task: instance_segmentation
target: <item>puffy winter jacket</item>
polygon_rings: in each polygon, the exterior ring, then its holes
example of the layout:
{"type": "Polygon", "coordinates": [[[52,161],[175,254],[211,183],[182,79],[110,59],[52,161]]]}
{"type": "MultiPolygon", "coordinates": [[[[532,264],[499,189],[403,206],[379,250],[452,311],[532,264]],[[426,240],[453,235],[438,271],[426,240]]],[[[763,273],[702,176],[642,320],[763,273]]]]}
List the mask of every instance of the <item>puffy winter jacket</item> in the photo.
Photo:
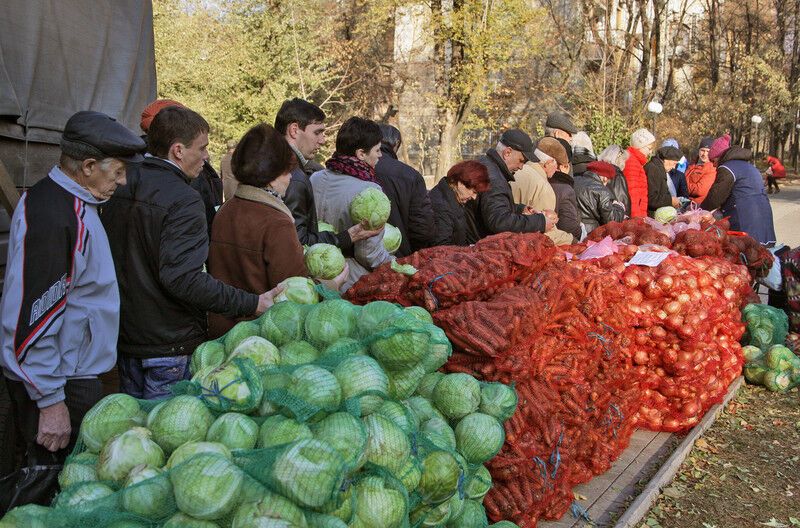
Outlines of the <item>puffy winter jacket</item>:
{"type": "Polygon", "coordinates": [[[631,202],[631,209],[629,213],[630,217],[642,217],[647,216],[648,202],[648,181],[644,166],[648,159],[637,149],[629,146],[628,151],[630,155],[623,170],[626,181],[631,202]]]}
{"type": "Polygon", "coordinates": [[[625,211],[625,215],[629,215],[631,208],[631,201],[627,185],[627,182],[621,169],[617,168],[615,177],[605,185],[611,190],[615,197],[623,206],[625,211]]]}
{"type": "Polygon", "coordinates": [[[768,156],[767,159],[770,166],[772,170],[773,177],[777,179],[781,179],[786,177],[786,171],[785,167],[779,159],[773,156],[768,156]]]}
{"type": "Polygon", "coordinates": [[[698,205],[703,203],[716,179],[717,171],[713,163],[709,162],[707,163],[700,163],[691,165],[687,170],[686,177],[687,186],[689,194],[689,198],[698,205]]]}
{"type": "Polygon", "coordinates": [[[625,215],[624,207],[615,199],[613,192],[604,185],[600,177],[592,171],[588,171],[576,176],[574,185],[578,210],[582,223],[588,233],[600,226],[613,221],[622,221],[625,215]]]}
{"type": "Polygon", "coordinates": [[[648,214],[652,216],[657,209],[663,207],[667,207],[672,205],[672,198],[667,181],[668,176],[661,158],[654,156],[644,167],[647,177],[648,214]]]}

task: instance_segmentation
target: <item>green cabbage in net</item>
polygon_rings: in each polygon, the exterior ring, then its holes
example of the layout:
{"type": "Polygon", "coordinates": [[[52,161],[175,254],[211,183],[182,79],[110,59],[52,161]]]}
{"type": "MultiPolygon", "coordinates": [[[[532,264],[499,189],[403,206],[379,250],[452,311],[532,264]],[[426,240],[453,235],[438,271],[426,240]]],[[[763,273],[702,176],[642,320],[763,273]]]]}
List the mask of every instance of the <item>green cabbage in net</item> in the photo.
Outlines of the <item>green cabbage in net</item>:
{"type": "Polygon", "coordinates": [[[430,337],[428,353],[421,359],[426,372],[430,373],[435,371],[442,367],[447,361],[452,353],[452,346],[449,340],[443,330],[433,325],[428,325],[427,327],[430,337]]]}
{"type": "Polygon", "coordinates": [[[292,372],[287,388],[288,393],[302,402],[315,413],[312,419],[319,419],[328,414],[337,410],[341,404],[342,398],[342,390],[335,376],[330,372],[320,367],[312,365],[303,365],[292,372]]]}
{"type": "Polygon", "coordinates": [[[255,321],[242,321],[238,323],[225,334],[224,339],[225,355],[230,355],[237,346],[245,339],[249,337],[259,335],[260,327],[255,321]]]}
{"type": "Polygon", "coordinates": [[[413,316],[421,322],[428,324],[433,324],[433,319],[430,313],[425,308],[418,306],[411,306],[403,309],[408,314],[413,316]]]}
{"type": "Polygon", "coordinates": [[[481,413],[472,413],[461,419],[455,429],[456,445],[459,452],[465,457],[467,461],[474,464],[483,463],[494,457],[500,450],[505,440],[505,433],[502,425],[494,417],[481,413]]]}
{"type": "Polygon", "coordinates": [[[169,458],[166,465],[166,469],[171,469],[196,455],[203,453],[215,453],[229,460],[233,460],[230,450],[223,444],[215,442],[188,442],[178,447],[169,458]]]}
{"type": "Polygon", "coordinates": [[[0,528],[48,528],[47,520],[51,517],[51,510],[46,507],[34,504],[26,504],[28,505],[19,506],[9,511],[0,521],[0,528]]]}
{"type": "Polygon", "coordinates": [[[118,484],[123,482],[134,467],[141,465],[147,465],[155,467],[163,466],[165,458],[164,453],[159,445],[151,439],[152,434],[147,428],[135,427],[110,440],[101,451],[98,462],[97,473],[99,480],[114,482],[118,484]]]}
{"type": "Polygon", "coordinates": [[[407,513],[407,500],[402,492],[389,486],[383,478],[376,476],[369,476],[358,482],[355,487],[356,498],[355,502],[356,508],[353,519],[349,525],[350,528],[400,528],[407,513]]]}
{"type": "Polygon", "coordinates": [[[169,472],[177,507],[183,512],[198,519],[207,520],[219,519],[229,514],[237,504],[244,476],[240,469],[225,457],[215,453],[201,453],[181,463],[169,472]]]}
{"type": "Polygon", "coordinates": [[[237,347],[232,352],[228,359],[229,361],[236,357],[241,358],[250,358],[257,367],[262,367],[276,365],[280,364],[280,356],[278,348],[273,344],[259,335],[248,337],[241,341],[237,347]]]}
{"type": "Polygon", "coordinates": [[[452,420],[459,419],[477,410],[481,400],[481,388],[479,382],[472,376],[462,373],[446,374],[436,385],[433,392],[433,401],[437,409],[443,413],[447,418],[452,420]]]}
{"type": "Polygon", "coordinates": [[[456,438],[454,432],[445,419],[434,416],[420,425],[420,436],[440,449],[451,450],[455,450],[456,446],[456,438]]]}
{"type": "Polygon", "coordinates": [[[178,512],[166,521],[162,528],[219,528],[219,525],[211,521],[202,520],[191,517],[182,512],[178,512]]]}
{"type": "Polygon", "coordinates": [[[266,491],[264,497],[254,502],[246,502],[237,508],[233,516],[231,528],[305,528],[309,526],[302,510],[290,501],[279,495],[266,491]]]}
{"type": "Polygon", "coordinates": [[[425,374],[425,367],[420,363],[410,368],[401,370],[396,370],[389,373],[389,396],[394,399],[401,400],[411,397],[419,385],[425,374]]]}
{"type": "Polygon", "coordinates": [[[389,388],[388,378],[377,362],[371,357],[358,355],[347,357],[340,362],[334,370],[334,374],[342,389],[342,395],[345,400],[356,399],[362,417],[371,414],[381,405],[383,398],[387,396],[389,388]]]}
{"type": "Polygon", "coordinates": [[[98,480],[96,468],[99,456],[87,451],[68,458],[62,470],[58,476],[58,482],[61,489],[65,489],[75,484],[82,482],[92,482],[98,480]]]}
{"type": "Polygon", "coordinates": [[[166,473],[157,468],[145,466],[138,466],[131,471],[125,482],[124,487],[121,491],[121,505],[124,510],[133,514],[150,519],[158,519],[175,510],[175,506],[172,486],[166,473]]]}
{"type": "Polygon", "coordinates": [[[423,377],[415,392],[415,394],[424,398],[428,399],[432,398],[434,388],[440,379],[444,377],[444,374],[440,372],[430,372],[423,377]]]}
{"type": "Polygon", "coordinates": [[[314,438],[326,443],[338,451],[349,471],[359,470],[366,462],[367,433],[363,423],[359,419],[348,413],[340,412],[331,414],[310,427],[314,438]]]}
{"type": "Polygon", "coordinates": [[[342,357],[348,355],[353,355],[358,354],[363,355],[367,353],[367,349],[361,341],[353,338],[344,338],[338,340],[326,348],[322,353],[322,357],[342,357]]]}
{"type": "Polygon", "coordinates": [[[441,419],[442,421],[446,421],[444,416],[435,408],[429,400],[419,396],[412,396],[412,397],[404,401],[404,405],[415,413],[420,423],[423,423],[435,417],[441,419]]]}
{"type": "Polygon", "coordinates": [[[54,505],[55,509],[70,509],[82,512],[87,513],[100,508],[113,508],[117,506],[117,499],[112,488],[104,484],[97,482],[83,482],[62,491],[56,498],[54,505]]]}
{"type": "Polygon", "coordinates": [[[421,478],[417,490],[425,503],[432,504],[437,504],[448,499],[457,491],[459,479],[462,473],[462,469],[453,455],[444,451],[432,451],[423,458],[421,464],[421,478]]]}
{"type": "Polygon", "coordinates": [[[310,307],[307,305],[290,302],[279,302],[268,309],[260,318],[260,335],[274,344],[279,347],[292,342],[297,341],[302,339],[304,334],[304,323],[306,315],[310,307]]]}
{"type": "Polygon", "coordinates": [[[450,520],[447,525],[447,528],[485,528],[488,524],[486,513],[482,505],[474,500],[468,499],[464,501],[464,505],[460,515],[454,519],[450,520]]]}
{"type": "Polygon", "coordinates": [[[153,409],[148,417],[147,426],[153,433],[153,438],[166,454],[170,454],[179,446],[188,442],[204,440],[208,430],[214,420],[212,414],[203,402],[196,397],[187,395],[178,395],[164,402],[153,409]]]}
{"type": "Polygon", "coordinates": [[[378,338],[371,345],[371,355],[385,368],[389,370],[402,370],[417,366],[428,352],[430,337],[426,326],[411,315],[403,314],[397,317],[383,321],[379,326],[380,333],[378,338]]]}
{"type": "Polygon", "coordinates": [[[411,454],[411,445],[408,437],[405,432],[387,417],[377,414],[371,414],[363,419],[365,424],[368,437],[366,453],[369,462],[386,468],[394,474],[398,473],[403,467],[411,454]]]}
{"type": "Polygon", "coordinates": [[[345,462],[334,448],[320,440],[309,439],[296,442],[285,447],[275,460],[272,469],[272,475],[277,491],[300,506],[318,508],[329,502],[342,485],[345,477],[345,462]]]}
{"type": "Polygon", "coordinates": [[[332,244],[319,243],[311,245],[306,252],[304,258],[306,266],[311,277],[327,280],[333,279],[343,272],[345,264],[345,259],[340,249],[332,244]]]}
{"type": "Polygon", "coordinates": [[[206,438],[207,441],[220,443],[231,449],[251,449],[255,446],[258,436],[259,426],[253,419],[245,415],[238,413],[233,412],[223,414],[216,419],[209,429],[206,438]]]}
{"type": "Polygon", "coordinates": [[[222,364],[225,360],[226,354],[224,345],[218,341],[208,341],[198,346],[192,355],[190,363],[190,373],[193,375],[204,369],[215,368],[222,364]]]}
{"type": "Polygon", "coordinates": [[[408,435],[415,433],[419,427],[419,422],[415,414],[402,404],[391,400],[385,400],[376,411],[377,414],[387,417],[399,427],[408,435]]]}
{"type": "Polygon", "coordinates": [[[98,454],[109,439],[137,425],[140,412],[140,406],[136,399],[126,394],[113,394],[103,398],[86,413],[80,428],[80,439],[88,451],[98,454]]]}
{"type": "Polygon", "coordinates": [[[385,301],[373,301],[363,306],[357,322],[358,329],[361,336],[368,338],[382,329],[382,324],[385,320],[394,318],[403,312],[402,308],[392,303],[385,301]]]}
{"type": "Polygon", "coordinates": [[[272,447],[305,439],[314,438],[308,425],[300,423],[293,419],[280,415],[275,415],[265,419],[260,428],[257,446],[261,448],[272,447]]]}
{"type": "Polygon", "coordinates": [[[263,389],[261,377],[251,360],[236,358],[198,378],[198,382],[202,391],[202,397],[208,407],[218,412],[233,411],[247,413],[256,409],[260,404],[263,394],[263,389]]]}
{"type": "Polygon", "coordinates": [[[518,401],[516,391],[510,386],[500,383],[486,383],[481,386],[481,399],[479,409],[481,413],[487,414],[493,417],[502,423],[508,420],[515,412],[518,401]]]}
{"type": "Polygon", "coordinates": [[[291,366],[304,364],[316,361],[319,355],[317,348],[307,341],[300,340],[285,344],[280,348],[281,364],[291,366]]]}
{"type": "Polygon", "coordinates": [[[319,295],[316,289],[314,281],[306,277],[289,277],[277,285],[283,289],[282,292],[275,297],[275,302],[278,303],[285,301],[290,301],[295,303],[308,305],[319,303],[319,295]]]}
{"type": "Polygon", "coordinates": [[[342,338],[349,337],[353,334],[356,327],[356,317],[353,305],[346,301],[338,299],[323,302],[311,308],[305,319],[305,330],[308,341],[317,347],[324,348],[342,338]]]}
{"type": "Polygon", "coordinates": [[[486,467],[482,465],[478,465],[472,473],[467,481],[464,491],[466,497],[480,502],[492,486],[492,480],[491,475],[486,467]]]}
{"type": "Polygon", "coordinates": [[[382,191],[376,188],[371,187],[362,191],[355,196],[350,203],[349,210],[351,218],[354,223],[366,222],[367,226],[371,229],[376,229],[384,225],[389,217],[391,206],[389,199],[382,191]]]}

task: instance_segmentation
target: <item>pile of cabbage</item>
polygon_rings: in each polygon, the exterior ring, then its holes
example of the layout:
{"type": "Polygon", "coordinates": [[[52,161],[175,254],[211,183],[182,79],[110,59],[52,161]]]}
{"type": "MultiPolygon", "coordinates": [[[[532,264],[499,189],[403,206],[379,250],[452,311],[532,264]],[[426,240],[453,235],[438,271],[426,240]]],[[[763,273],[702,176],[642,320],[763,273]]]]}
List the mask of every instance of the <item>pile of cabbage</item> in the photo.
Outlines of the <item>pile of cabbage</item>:
{"type": "MultiPolygon", "coordinates": [[[[480,383],[468,374],[437,372],[451,354],[451,344],[424,309],[377,301],[362,307],[337,299],[308,304],[278,302],[257,320],[239,323],[222,338],[202,344],[194,353],[191,364],[192,379],[175,387],[176,396],[157,402],[140,401],[121,393],[107,396],[88,412],[81,426],[79,444],[58,478],[62,490],[51,507],[27,505],[11,511],[0,521],[0,527],[227,528],[315,528],[486,527],[488,523],[482,502],[493,483],[484,464],[498,453],[505,440],[503,423],[514,414],[518,398],[513,388],[499,383],[480,383]]],[[[493,526],[517,526],[503,521],[493,526]]]]}
{"type": "Polygon", "coordinates": [[[753,384],[765,386],[769,390],[775,392],[785,392],[792,388],[800,385],[800,358],[784,345],[777,344],[770,347],[765,351],[758,347],[751,345],[743,347],[743,351],[745,358],[744,374],[747,381],[753,384]]]}

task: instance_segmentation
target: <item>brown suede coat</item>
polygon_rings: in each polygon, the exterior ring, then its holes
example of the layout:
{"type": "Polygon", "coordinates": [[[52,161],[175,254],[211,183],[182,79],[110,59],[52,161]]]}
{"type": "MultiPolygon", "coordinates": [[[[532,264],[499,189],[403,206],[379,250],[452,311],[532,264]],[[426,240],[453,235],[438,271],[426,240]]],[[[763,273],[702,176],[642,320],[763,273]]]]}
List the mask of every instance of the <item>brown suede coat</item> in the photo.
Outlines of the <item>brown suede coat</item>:
{"type": "MultiPolygon", "coordinates": [[[[298,239],[291,213],[281,200],[263,189],[240,184],[233,198],[225,202],[218,212],[213,222],[208,264],[208,270],[211,275],[227,284],[257,294],[266,292],[288,277],[308,275],[303,256],[303,249],[298,239]]],[[[239,321],[216,314],[209,313],[209,338],[215,338],[223,334],[239,321]]]]}

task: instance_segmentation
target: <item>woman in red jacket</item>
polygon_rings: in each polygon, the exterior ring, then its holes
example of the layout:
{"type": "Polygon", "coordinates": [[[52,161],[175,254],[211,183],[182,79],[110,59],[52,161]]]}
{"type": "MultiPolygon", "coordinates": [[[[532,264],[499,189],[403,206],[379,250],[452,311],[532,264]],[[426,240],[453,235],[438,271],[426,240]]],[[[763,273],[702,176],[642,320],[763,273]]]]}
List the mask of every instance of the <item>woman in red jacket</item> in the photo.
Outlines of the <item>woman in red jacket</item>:
{"type": "Polygon", "coordinates": [[[655,146],[656,138],[649,130],[642,128],[635,131],[631,137],[631,146],[627,149],[630,154],[623,171],[626,180],[631,201],[630,217],[647,217],[648,189],[647,177],[644,167],[655,146]]]}
{"type": "Polygon", "coordinates": [[[768,193],[772,193],[772,187],[774,186],[776,193],[780,191],[777,180],[786,177],[786,171],[784,166],[780,160],[776,157],[767,155],[764,160],[769,164],[770,168],[767,173],[768,189],[768,193]]]}
{"type": "Polygon", "coordinates": [[[716,179],[716,166],[708,160],[709,151],[714,139],[710,137],[704,137],[700,143],[697,160],[694,164],[690,165],[686,173],[687,185],[690,199],[699,206],[705,200],[710,189],[716,179]]]}

